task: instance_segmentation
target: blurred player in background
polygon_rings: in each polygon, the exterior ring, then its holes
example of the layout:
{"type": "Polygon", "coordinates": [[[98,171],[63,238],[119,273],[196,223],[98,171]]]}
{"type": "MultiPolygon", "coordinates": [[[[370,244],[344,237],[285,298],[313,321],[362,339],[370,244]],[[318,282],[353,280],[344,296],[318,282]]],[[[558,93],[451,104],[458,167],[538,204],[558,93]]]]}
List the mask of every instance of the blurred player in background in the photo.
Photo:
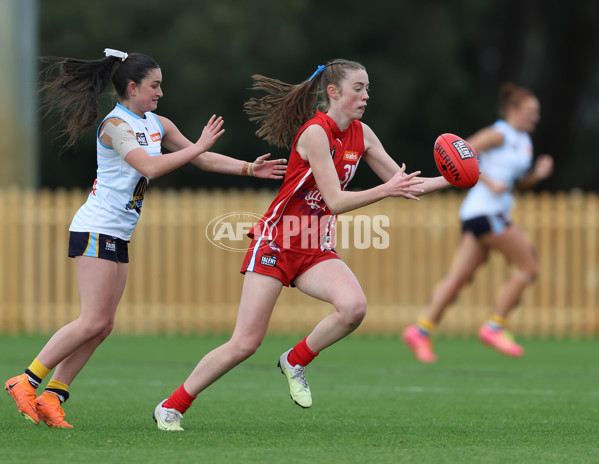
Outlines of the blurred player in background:
{"type": "Polygon", "coordinates": [[[80,317],[61,328],[54,334],[24,373],[6,381],[4,386],[25,418],[35,423],[42,420],[49,426],[70,428],[61,405],[69,396],[69,386],[99,345],[111,332],[117,307],[126,283],[128,268],[128,244],[139,217],[149,179],[159,177],[190,162],[206,171],[281,179],[285,170],[285,160],[267,161],[268,155],[260,156],[253,164],[208,151],[224,132],[222,119],[212,116],[195,144],[188,140],[169,119],[153,114],[163,93],[161,89],[162,73],[157,63],[146,55],[106,49],[106,57],[99,60],[57,59],[50,69],[58,68],[58,77],[42,86],[49,108],[58,108],[66,125],[67,146],[72,146],[81,134],[97,123],[98,98],[111,78],[118,98],[115,108],[104,119],[97,130],[97,177],[87,201],[77,212],[70,226],[69,256],[75,258],[77,277],[81,303],[80,317]],[[54,366],[55,371],[44,392],[37,398],[36,390],[54,366]],[[170,151],[162,155],[163,147],[170,151]]]}
{"type": "Polygon", "coordinates": [[[309,335],[280,356],[278,366],[287,379],[291,397],[300,407],[309,408],[312,403],[312,396],[304,374],[306,366],[322,351],[355,330],[366,314],[366,298],[355,276],[333,249],[336,215],[373,203],[387,197],[411,198],[449,186],[443,177],[425,179],[416,177],[419,173],[405,174],[405,165],[400,166],[389,156],[372,130],[360,121],[369,101],[369,80],[365,69],[360,63],[344,60],[335,60],[318,68],[311,78],[298,85],[292,85],[262,76],[255,76],[255,89],[267,91],[268,95],[260,99],[252,99],[246,103],[246,112],[261,125],[257,134],[276,146],[291,146],[289,165],[283,184],[269,209],[250,234],[252,241],[242,267],[245,276],[235,329],[230,340],[206,355],[183,384],[155,408],[154,419],[161,430],[181,430],[180,420],[198,394],[256,351],[265,336],[272,312],[283,286],[294,286],[306,294],[332,304],[334,311],[320,321],[309,335]],[[362,158],[384,183],[370,189],[357,192],[345,190],[362,158]],[[324,102],[319,111],[314,114],[319,85],[324,102]]]}
{"type": "Polygon", "coordinates": [[[494,249],[502,253],[515,270],[499,290],[492,316],[480,327],[479,336],[481,342],[508,356],[523,356],[524,350],[505,328],[506,318],[517,305],[525,288],[534,281],[538,266],[535,250],[523,231],[511,222],[510,215],[514,201],[513,188],[528,189],[552,174],[554,160],[548,155],[540,155],[533,164],[533,149],[530,136],[540,119],[540,107],[538,99],[530,90],[507,82],[499,88],[499,120],[474,134],[468,141],[478,153],[481,173],[479,182],[468,193],[460,208],[459,215],[462,222],[462,236],[448,274],[435,288],[427,306],[416,324],[410,326],[403,332],[403,340],[419,361],[429,363],[436,362],[431,336],[448,306],[454,301],[462,287],[472,279],[475,272],[487,259],[490,250],[494,249]]]}

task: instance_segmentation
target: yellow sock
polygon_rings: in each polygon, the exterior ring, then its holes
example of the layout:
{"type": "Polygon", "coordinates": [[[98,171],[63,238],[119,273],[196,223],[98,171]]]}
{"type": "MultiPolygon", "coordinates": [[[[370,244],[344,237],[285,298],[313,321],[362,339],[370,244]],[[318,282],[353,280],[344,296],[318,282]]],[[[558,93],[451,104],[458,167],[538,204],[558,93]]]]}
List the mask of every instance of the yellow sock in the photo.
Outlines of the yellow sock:
{"type": "Polygon", "coordinates": [[[426,331],[430,333],[434,331],[435,329],[435,324],[431,321],[426,318],[422,317],[419,317],[417,321],[418,325],[424,329],[426,331]]]}
{"type": "Polygon", "coordinates": [[[61,390],[68,391],[69,387],[70,386],[66,384],[58,381],[54,379],[51,379],[48,383],[46,387],[46,389],[56,389],[61,390]]]}
{"type": "Polygon", "coordinates": [[[490,321],[491,321],[497,325],[502,327],[504,326],[506,322],[506,318],[503,317],[496,314],[493,314],[490,319],[490,321]]]}
{"type": "Polygon", "coordinates": [[[45,392],[49,392],[54,394],[60,399],[60,403],[64,403],[68,399],[70,395],[68,391],[69,385],[58,381],[52,378],[48,383],[45,389],[45,392]]]}
{"type": "Polygon", "coordinates": [[[36,376],[41,380],[42,380],[47,376],[51,369],[45,367],[36,357],[33,362],[31,364],[28,369],[36,376]]]}

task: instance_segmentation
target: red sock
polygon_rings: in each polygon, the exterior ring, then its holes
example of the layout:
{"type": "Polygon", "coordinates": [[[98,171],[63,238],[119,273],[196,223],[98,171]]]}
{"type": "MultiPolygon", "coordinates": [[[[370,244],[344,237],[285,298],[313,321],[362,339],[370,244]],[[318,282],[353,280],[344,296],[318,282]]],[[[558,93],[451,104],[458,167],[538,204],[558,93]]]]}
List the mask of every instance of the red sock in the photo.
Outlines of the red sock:
{"type": "Polygon", "coordinates": [[[303,366],[307,366],[318,354],[313,352],[306,344],[306,337],[301,341],[297,344],[294,347],[291,351],[288,356],[288,361],[291,366],[299,365],[303,366]]]}
{"type": "Polygon", "coordinates": [[[183,383],[179,388],[172,393],[168,399],[164,402],[163,407],[173,409],[173,408],[182,413],[185,413],[197,396],[191,396],[185,389],[183,383]]]}

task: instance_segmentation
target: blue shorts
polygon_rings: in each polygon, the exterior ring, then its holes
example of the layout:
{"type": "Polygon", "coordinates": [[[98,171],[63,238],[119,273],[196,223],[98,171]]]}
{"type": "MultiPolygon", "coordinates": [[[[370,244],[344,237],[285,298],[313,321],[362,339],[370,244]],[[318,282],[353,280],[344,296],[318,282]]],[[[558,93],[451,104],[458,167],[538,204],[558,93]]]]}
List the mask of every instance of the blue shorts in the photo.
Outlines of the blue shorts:
{"type": "Polygon", "coordinates": [[[511,225],[509,219],[503,214],[496,214],[498,215],[480,216],[469,219],[462,222],[462,233],[471,232],[478,238],[483,235],[488,233],[499,234],[503,233],[506,228],[511,225]]]}
{"type": "Polygon", "coordinates": [[[128,250],[128,242],[113,236],[90,232],[70,232],[68,257],[87,256],[110,260],[116,262],[129,263],[128,250]]]}

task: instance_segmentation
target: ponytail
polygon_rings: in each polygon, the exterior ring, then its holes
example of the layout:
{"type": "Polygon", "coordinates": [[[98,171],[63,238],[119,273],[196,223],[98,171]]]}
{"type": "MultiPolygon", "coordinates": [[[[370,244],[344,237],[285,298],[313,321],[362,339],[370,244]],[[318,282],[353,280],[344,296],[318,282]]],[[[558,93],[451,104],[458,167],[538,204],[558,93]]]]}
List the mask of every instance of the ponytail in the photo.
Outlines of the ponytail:
{"type": "Polygon", "coordinates": [[[295,134],[307,120],[313,116],[317,97],[318,79],[307,80],[300,84],[294,85],[260,75],[252,75],[254,82],[252,89],[265,91],[269,94],[261,98],[252,98],[244,104],[244,110],[250,116],[249,121],[256,121],[260,127],[256,132],[257,135],[276,147],[289,147],[295,134]]]}
{"type": "Polygon", "coordinates": [[[360,64],[352,61],[338,59],[330,62],[325,65],[320,65],[310,78],[299,84],[294,85],[261,75],[253,75],[254,84],[251,89],[264,91],[269,94],[261,98],[250,98],[244,105],[244,110],[249,116],[249,120],[257,122],[260,127],[256,132],[257,135],[276,147],[289,147],[296,134],[305,122],[314,115],[318,97],[323,101],[317,107],[323,111],[327,111],[330,105],[329,97],[325,89],[331,84],[339,88],[350,71],[366,69],[360,64]]]}
{"type": "Polygon", "coordinates": [[[53,80],[44,82],[40,90],[44,95],[42,99],[42,106],[44,110],[44,116],[52,109],[56,108],[59,113],[58,121],[62,121],[67,125],[58,133],[58,137],[64,135],[68,137],[64,148],[72,147],[82,134],[98,121],[98,98],[110,80],[113,68],[118,59],[114,57],[108,57],[98,60],[80,60],[69,58],[48,57],[43,59],[52,63],[45,71],[46,76],[58,70],[58,76],[53,80]]]}
{"type": "Polygon", "coordinates": [[[43,95],[42,100],[42,106],[45,117],[51,109],[57,109],[59,113],[58,123],[54,127],[63,122],[66,126],[56,135],[68,137],[64,148],[72,147],[83,133],[99,122],[98,115],[98,100],[111,78],[119,100],[127,97],[127,85],[132,81],[138,84],[152,69],[160,67],[155,61],[145,55],[134,53],[128,55],[122,52],[110,54],[116,50],[106,49],[107,57],[97,60],[81,60],[72,58],[56,57],[46,57],[41,60],[51,63],[44,72],[45,76],[58,73],[53,79],[43,81],[40,91],[43,95]]]}

